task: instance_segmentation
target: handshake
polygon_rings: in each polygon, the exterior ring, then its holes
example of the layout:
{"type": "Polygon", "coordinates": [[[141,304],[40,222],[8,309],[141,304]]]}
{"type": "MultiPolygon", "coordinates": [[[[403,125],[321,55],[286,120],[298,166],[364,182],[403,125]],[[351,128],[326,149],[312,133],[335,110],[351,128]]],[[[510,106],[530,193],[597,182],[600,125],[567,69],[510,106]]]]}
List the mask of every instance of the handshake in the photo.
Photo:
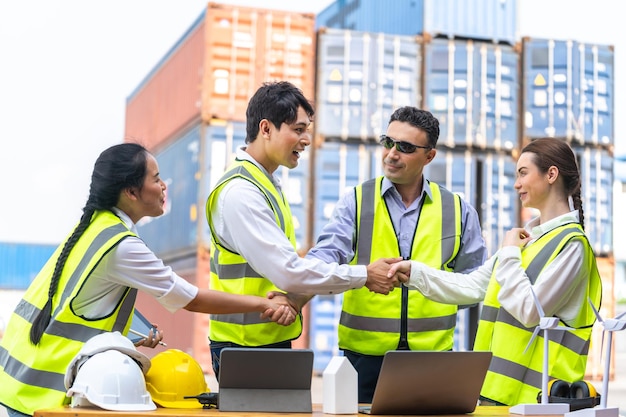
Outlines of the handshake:
{"type": "MultiPolygon", "coordinates": [[[[369,291],[386,295],[396,288],[409,281],[410,271],[410,261],[403,261],[403,257],[395,258],[381,258],[367,265],[367,278],[365,286],[369,291]]],[[[267,295],[268,302],[278,303],[267,306],[261,314],[261,319],[267,319],[282,325],[289,325],[293,323],[303,307],[313,296],[308,295],[270,291],[267,295]]]]}
{"type": "Polygon", "coordinates": [[[404,258],[381,258],[367,266],[367,280],[365,285],[370,291],[386,295],[396,287],[408,282],[410,274],[410,262],[406,261],[402,262],[404,258]]]}

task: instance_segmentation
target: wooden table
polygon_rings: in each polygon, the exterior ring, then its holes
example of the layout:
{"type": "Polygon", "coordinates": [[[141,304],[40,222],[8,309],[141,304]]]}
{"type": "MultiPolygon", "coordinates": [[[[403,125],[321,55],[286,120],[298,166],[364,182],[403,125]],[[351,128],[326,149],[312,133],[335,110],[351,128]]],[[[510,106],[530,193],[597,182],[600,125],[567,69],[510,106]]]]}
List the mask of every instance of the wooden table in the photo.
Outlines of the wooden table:
{"type": "MultiPolygon", "coordinates": [[[[302,417],[310,414],[306,413],[266,413],[244,412],[221,412],[216,409],[188,409],[158,408],[153,411],[137,411],[133,412],[109,411],[97,408],[85,407],[77,407],[75,408],[65,407],[60,408],[46,409],[36,411],[33,417],[94,417],[98,416],[107,417],[162,417],[166,416],[195,417],[203,415],[211,417],[215,417],[219,414],[230,417],[259,417],[266,416],[295,417],[302,417]]],[[[480,417],[501,417],[518,416],[509,412],[509,407],[500,407],[478,406],[475,411],[467,416],[480,417]]],[[[332,416],[331,415],[322,413],[322,404],[313,404],[313,411],[310,415],[314,417],[332,416]]],[[[366,415],[360,414],[343,414],[337,416],[344,417],[363,417],[366,415]]],[[[439,417],[450,417],[448,416],[436,416],[439,417]]]]}

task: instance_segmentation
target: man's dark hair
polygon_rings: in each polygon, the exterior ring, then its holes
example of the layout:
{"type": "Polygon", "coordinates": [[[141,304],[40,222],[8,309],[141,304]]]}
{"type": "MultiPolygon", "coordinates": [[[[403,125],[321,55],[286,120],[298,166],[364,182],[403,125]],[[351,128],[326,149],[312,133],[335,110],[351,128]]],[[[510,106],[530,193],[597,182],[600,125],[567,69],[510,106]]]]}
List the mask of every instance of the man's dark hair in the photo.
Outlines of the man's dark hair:
{"type": "Polygon", "coordinates": [[[291,83],[284,81],[279,82],[271,82],[265,83],[260,87],[249,101],[246,113],[246,143],[254,142],[259,132],[259,124],[261,120],[266,119],[270,121],[273,125],[280,129],[282,123],[290,124],[297,119],[298,107],[302,107],[311,119],[314,114],[314,109],[310,102],[306,99],[301,90],[291,83]]]}
{"type": "Polygon", "coordinates": [[[438,119],[433,116],[429,111],[419,109],[412,106],[406,106],[396,109],[390,117],[389,123],[394,121],[405,122],[426,132],[429,146],[433,148],[436,147],[440,132],[438,119]]]}

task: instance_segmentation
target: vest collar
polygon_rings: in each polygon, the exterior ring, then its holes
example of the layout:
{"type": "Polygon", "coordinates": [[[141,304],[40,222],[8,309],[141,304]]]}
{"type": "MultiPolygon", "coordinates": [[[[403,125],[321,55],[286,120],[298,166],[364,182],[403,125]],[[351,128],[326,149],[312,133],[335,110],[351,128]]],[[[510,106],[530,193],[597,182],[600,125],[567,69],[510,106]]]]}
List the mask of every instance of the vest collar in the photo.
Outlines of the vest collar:
{"type": "Polygon", "coordinates": [[[138,235],[136,226],[127,214],[123,211],[116,207],[113,207],[112,210],[123,222],[128,228],[130,231],[138,235]]]}

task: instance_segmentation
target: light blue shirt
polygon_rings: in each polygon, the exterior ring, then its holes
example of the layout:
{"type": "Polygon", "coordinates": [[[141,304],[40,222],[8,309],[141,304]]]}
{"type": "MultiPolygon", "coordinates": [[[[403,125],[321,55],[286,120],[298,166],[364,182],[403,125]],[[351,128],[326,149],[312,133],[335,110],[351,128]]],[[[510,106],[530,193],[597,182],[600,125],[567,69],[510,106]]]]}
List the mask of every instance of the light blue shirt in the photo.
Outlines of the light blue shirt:
{"type": "MultiPolygon", "coordinates": [[[[354,188],[341,197],[337,204],[329,221],[322,230],[314,247],[307,253],[307,257],[316,258],[328,262],[349,263],[354,256],[354,249],[356,241],[356,202],[354,188]]],[[[405,207],[402,198],[390,180],[383,178],[381,192],[386,203],[395,229],[401,256],[410,258],[414,233],[419,220],[421,202],[425,194],[432,198],[432,193],[427,181],[423,180],[422,193],[409,207],[405,207]]],[[[453,271],[466,273],[473,271],[486,261],[487,250],[482,236],[477,211],[461,198],[461,245],[458,253],[453,263],[453,271]]]]}

